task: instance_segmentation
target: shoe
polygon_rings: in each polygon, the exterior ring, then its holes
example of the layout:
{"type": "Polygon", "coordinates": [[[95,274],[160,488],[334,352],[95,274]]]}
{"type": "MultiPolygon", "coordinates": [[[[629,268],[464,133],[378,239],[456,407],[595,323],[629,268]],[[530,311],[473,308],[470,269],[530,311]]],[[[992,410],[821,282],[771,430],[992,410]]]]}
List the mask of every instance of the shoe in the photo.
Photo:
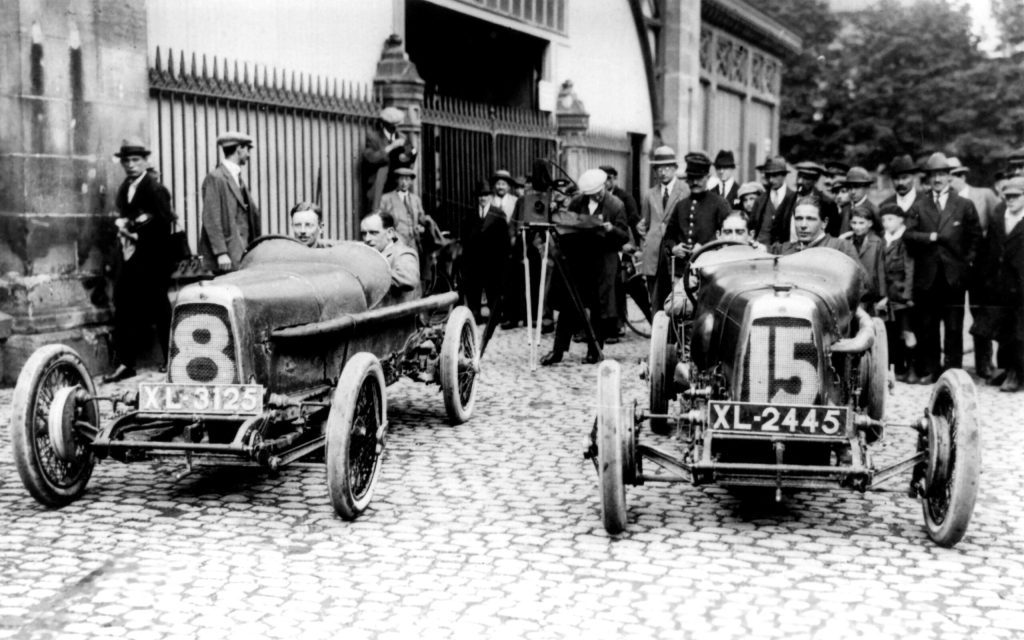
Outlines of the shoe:
{"type": "Polygon", "coordinates": [[[1000,386],[1005,380],[1008,375],[1008,370],[1000,369],[996,369],[993,373],[987,380],[987,384],[991,386],[1000,386]]]}
{"type": "Polygon", "coordinates": [[[611,336],[607,338],[606,337],[605,342],[607,344],[616,344],[620,343],[621,339],[619,336],[611,336]]]}
{"type": "Polygon", "coordinates": [[[920,378],[917,383],[917,384],[921,385],[926,386],[934,384],[936,380],[936,376],[934,374],[930,374],[920,378]]]}
{"type": "Polygon", "coordinates": [[[985,365],[976,366],[975,372],[977,377],[983,380],[987,380],[993,375],[994,369],[991,364],[983,364],[985,365]]]}
{"type": "Polygon", "coordinates": [[[914,385],[919,384],[920,379],[918,375],[912,370],[907,373],[905,377],[905,382],[909,383],[914,385]]]}
{"type": "Polygon", "coordinates": [[[600,363],[601,359],[600,355],[596,352],[588,352],[583,361],[584,363],[589,364],[593,364],[600,363]]]}
{"type": "Polygon", "coordinates": [[[119,365],[114,372],[103,377],[102,380],[105,383],[119,382],[136,376],[136,369],[127,367],[124,365],[119,365]]]}
{"type": "Polygon", "coordinates": [[[542,357],[540,361],[541,366],[550,366],[558,363],[562,361],[563,357],[563,351],[553,350],[547,354],[542,357]]]}
{"type": "Polygon", "coordinates": [[[584,333],[580,332],[573,335],[572,339],[574,343],[584,343],[587,339],[584,333]]]}
{"type": "Polygon", "coordinates": [[[904,373],[897,373],[895,377],[897,381],[905,383],[909,381],[909,376],[910,374],[906,372],[902,372],[904,373]]]}
{"type": "Polygon", "coordinates": [[[555,331],[555,324],[546,322],[542,324],[541,334],[549,334],[555,331]]]}
{"type": "Polygon", "coordinates": [[[508,320],[500,324],[500,328],[504,330],[509,330],[517,328],[519,322],[512,320],[508,320]]]}
{"type": "Polygon", "coordinates": [[[1000,392],[1017,392],[1022,388],[1016,371],[1009,371],[999,388],[1000,392]]]}

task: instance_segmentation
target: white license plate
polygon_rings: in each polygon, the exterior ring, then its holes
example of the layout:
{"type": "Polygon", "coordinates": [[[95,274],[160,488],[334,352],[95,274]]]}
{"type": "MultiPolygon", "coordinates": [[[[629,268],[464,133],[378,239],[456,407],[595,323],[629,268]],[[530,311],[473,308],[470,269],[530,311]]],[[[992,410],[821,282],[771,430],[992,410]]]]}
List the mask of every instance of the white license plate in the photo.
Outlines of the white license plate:
{"type": "Polygon", "coordinates": [[[210,385],[157,383],[140,383],[139,388],[139,411],[143,413],[177,413],[193,415],[257,415],[263,412],[264,388],[260,385],[214,384],[210,385]]]}
{"type": "Polygon", "coordinates": [[[756,434],[768,436],[784,436],[788,435],[820,437],[845,437],[850,416],[849,407],[802,405],[777,405],[753,403],[711,401],[709,407],[711,424],[714,431],[741,434],[756,434]]]}

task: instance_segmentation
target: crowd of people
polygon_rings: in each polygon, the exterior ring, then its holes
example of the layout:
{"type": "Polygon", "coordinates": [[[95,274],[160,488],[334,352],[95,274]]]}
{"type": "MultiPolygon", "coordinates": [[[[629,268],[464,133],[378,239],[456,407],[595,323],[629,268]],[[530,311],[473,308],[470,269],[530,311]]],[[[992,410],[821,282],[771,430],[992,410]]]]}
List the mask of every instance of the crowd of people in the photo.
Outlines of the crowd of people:
{"type": "MultiPolygon", "coordinates": [[[[661,145],[651,155],[652,186],[637,201],[617,184],[617,171],[609,165],[588,169],[570,186],[538,194],[525,179],[499,168],[475,188],[476,204],[459,230],[464,300],[477,318],[511,329],[527,321],[527,300],[535,304],[540,294],[550,301],[538,323],[555,335],[552,350],[541,359],[542,366],[560,363],[575,337],[588,344],[585,362],[597,362],[601,347],[622,337],[627,288],[636,283],[622,276],[634,271],[642,277],[647,295],[631,292],[651,314],[663,308],[673,285],[674,264],[716,239],[744,242],[784,255],[823,245],[857,259],[866,273],[862,305],[887,323],[890,359],[898,380],[929,385],[947,368],[963,366],[965,308],[971,310],[976,374],[1007,392],[1018,391],[1024,381],[1024,224],[1024,150],[1012,155],[994,190],[968,185],[966,166],[938,151],[916,163],[910,156],[896,156],[886,168],[896,193],[878,204],[870,199],[877,178],[862,167],[806,160],[791,165],[782,157],[770,157],[757,167],[760,180],[739,184],[733,152],[722,150],[713,159],[697,150],[678,160],[673,149],[661,145]]],[[[122,264],[115,287],[115,348],[119,365],[107,380],[120,380],[134,375],[144,329],[155,324],[166,357],[170,312],[165,296],[154,296],[171,277],[164,248],[174,223],[170,195],[146,162],[149,151],[140,140],[125,140],[118,154],[127,176],[116,197],[122,264]]],[[[416,149],[398,129],[404,113],[392,107],[384,109],[363,150],[364,213],[360,226],[363,241],[381,252],[392,268],[393,292],[401,300],[420,295],[429,256],[444,239],[414,189],[416,149]]],[[[237,269],[246,246],[261,234],[259,213],[241,176],[254,142],[243,132],[227,132],[217,139],[223,160],[203,181],[199,254],[215,274],[237,269]]],[[[309,247],[332,246],[323,235],[323,215],[317,203],[300,202],[289,211],[292,236],[309,247]]]]}

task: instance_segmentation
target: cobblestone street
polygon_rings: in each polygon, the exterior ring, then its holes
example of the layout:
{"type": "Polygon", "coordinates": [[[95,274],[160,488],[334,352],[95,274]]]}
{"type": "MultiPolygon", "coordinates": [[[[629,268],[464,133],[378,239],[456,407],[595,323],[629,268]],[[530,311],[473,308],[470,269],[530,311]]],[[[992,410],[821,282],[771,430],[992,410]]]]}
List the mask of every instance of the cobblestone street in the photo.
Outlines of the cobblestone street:
{"type": "MultiPolygon", "coordinates": [[[[1024,636],[1024,503],[1022,483],[1024,396],[981,387],[983,470],[977,506],[967,536],[955,549],[939,549],[924,534],[920,505],[908,497],[903,476],[880,491],[799,493],[776,503],[715,488],[657,484],[627,488],[629,528],[623,536],[608,536],[601,525],[596,473],[582,454],[593,418],[596,366],[583,365],[581,344],[559,366],[528,371],[524,329],[499,332],[487,352],[474,417],[463,426],[448,427],[438,387],[403,381],[389,389],[390,434],[380,482],[369,510],[356,522],[341,521],[330,508],[323,467],[288,468],[276,476],[232,468],[204,469],[176,481],[171,464],[101,462],[83,499],[57,512],[40,507],[24,490],[12,463],[8,426],[12,389],[0,392],[0,637],[35,638],[450,638],[950,638],[1018,638],[1024,636]]],[[[638,361],[647,354],[647,341],[634,336],[605,350],[624,365],[625,399],[647,401],[638,361]]],[[[904,423],[919,415],[927,402],[928,388],[897,384],[889,418],[904,423]]],[[[908,451],[914,443],[909,431],[891,430],[880,458],[908,451]]]]}

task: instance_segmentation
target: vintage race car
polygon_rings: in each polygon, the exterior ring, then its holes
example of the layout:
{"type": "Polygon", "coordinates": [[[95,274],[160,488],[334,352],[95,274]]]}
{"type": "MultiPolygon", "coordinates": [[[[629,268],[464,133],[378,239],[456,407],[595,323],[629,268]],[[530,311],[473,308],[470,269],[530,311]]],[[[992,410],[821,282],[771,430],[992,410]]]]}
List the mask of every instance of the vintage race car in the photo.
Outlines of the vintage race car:
{"type": "Polygon", "coordinates": [[[781,500],[783,490],[845,488],[866,491],[911,470],[909,493],[921,501],[927,535],[940,546],[952,546],[963,537],[973,510],[978,485],[980,448],[976,390],[969,376],[959,368],[946,371],[935,384],[922,418],[902,426],[886,421],[886,397],[890,386],[885,324],[858,307],[864,276],[859,264],[837,251],[821,247],[780,258],[751,246],[713,242],[694,253],[679,284],[685,294],[653,319],[648,363],[649,411],[622,402],[620,366],[607,360],[598,368],[597,419],[585,456],[594,460],[599,476],[603,524],[608,532],[619,533],[626,527],[625,485],[659,481],[775,488],[775,500],[781,500]],[[887,429],[903,427],[917,433],[915,454],[881,467],[875,465],[871,450],[887,429]],[[657,434],[670,436],[674,450],[638,443],[644,421],[657,434]],[[644,473],[646,460],[660,468],[661,473],[644,473]]]}
{"type": "Polygon", "coordinates": [[[400,303],[390,295],[391,276],[387,261],[373,248],[354,242],[313,250],[289,238],[265,236],[251,245],[237,271],[181,289],[174,306],[166,381],[139,384],[137,389],[116,397],[98,396],[91,376],[79,355],[65,345],[48,345],[37,350],[25,364],[15,387],[10,428],[17,471],[30,494],[45,506],[60,507],[83,495],[97,459],[112,458],[123,463],[169,457],[183,461],[183,475],[199,464],[244,465],[276,470],[296,461],[323,460],[326,464],[329,495],[336,513],[350,520],[367,508],[378,476],[388,423],[386,388],[403,376],[440,384],[448,419],[453,425],[466,421],[473,412],[479,363],[476,327],[471,313],[452,292],[400,303]],[[114,420],[102,425],[99,402],[110,402],[114,420]]]}

